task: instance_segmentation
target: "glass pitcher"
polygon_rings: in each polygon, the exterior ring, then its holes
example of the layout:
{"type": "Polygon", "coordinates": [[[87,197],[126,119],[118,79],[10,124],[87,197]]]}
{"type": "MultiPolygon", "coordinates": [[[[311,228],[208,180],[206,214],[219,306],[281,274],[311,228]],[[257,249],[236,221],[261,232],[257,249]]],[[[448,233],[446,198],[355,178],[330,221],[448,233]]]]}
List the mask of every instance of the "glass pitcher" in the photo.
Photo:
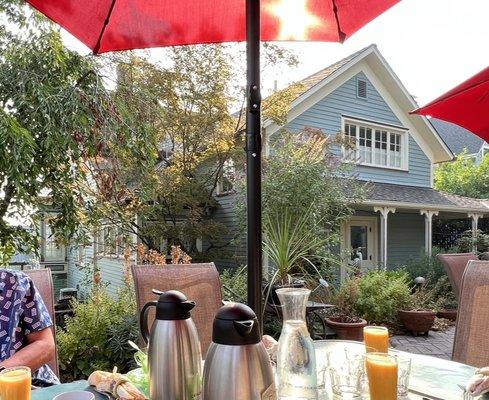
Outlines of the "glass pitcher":
{"type": "Polygon", "coordinates": [[[278,389],[279,399],[298,399],[317,400],[317,378],[315,352],[314,345],[307,328],[305,313],[310,290],[302,288],[281,288],[276,291],[280,301],[283,317],[283,327],[278,344],[277,367],[278,389]]]}

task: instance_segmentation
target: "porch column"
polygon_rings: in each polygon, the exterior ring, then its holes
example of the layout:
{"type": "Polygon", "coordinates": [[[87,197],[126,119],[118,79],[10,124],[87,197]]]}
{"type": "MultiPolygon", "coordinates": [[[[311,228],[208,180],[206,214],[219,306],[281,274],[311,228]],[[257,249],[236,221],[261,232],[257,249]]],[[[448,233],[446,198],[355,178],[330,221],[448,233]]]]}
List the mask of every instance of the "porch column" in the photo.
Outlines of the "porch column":
{"type": "Polygon", "coordinates": [[[425,250],[426,254],[430,257],[432,256],[432,222],[433,216],[437,216],[439,213],[439,211],[429,210],[420,210],[420,214],[425,216],[425,250]]]}
{"type": "MultiPolygon", "coordinates": [[[[473,213],[469,213],[468,216],[472,221],[472,236],[475,242],[476,236],[477,238],[478,222],[479,218],[483,218],[483,214],[473,213]]],[[[473,251],[476,252],[477,250],[477,245],[474,243],[473,251]]]]}
{"type": "Polygon", "coordinates": [[[380,245],[381,255],[381,263],[385,269],[387,266],[387,259],[388,227],[388,213],[395,213],[396,209],[397,208],[384,206],[382,207],[374,207],[374,212],[379,212],[381,217],[380,232],[380,238],[381,238],[380,242],[381,246],[380,245]]]}

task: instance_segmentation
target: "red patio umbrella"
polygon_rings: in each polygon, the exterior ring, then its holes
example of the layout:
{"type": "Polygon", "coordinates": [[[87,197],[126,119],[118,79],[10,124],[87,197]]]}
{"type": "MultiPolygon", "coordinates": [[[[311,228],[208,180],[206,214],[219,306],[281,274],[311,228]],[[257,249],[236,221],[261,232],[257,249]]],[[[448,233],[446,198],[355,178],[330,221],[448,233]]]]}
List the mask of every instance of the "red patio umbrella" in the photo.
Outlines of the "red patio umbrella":
{"type": "Polygon", "coordinates": [[[247,83],[248,93],[246,147],[247,157],[247,221],[248,303],[261,317],[262,296],[261,238],[261,106],[260,83],[260,41],[289,40],[301,40],[342,42],[356,31],[400,0],[188,0],[39,0],[27,0],[30,4],[71,33],[91,49],[95,54],[112,51],[179,45],[247,41],[247,83]]]}
{"type": "Polygon", "coordinates": [[[411,112],[417,114],[431,116],[457,124],[469,130],[489,142],[489,66],[483,70],[474,76],[428,104],[411,112]]]}

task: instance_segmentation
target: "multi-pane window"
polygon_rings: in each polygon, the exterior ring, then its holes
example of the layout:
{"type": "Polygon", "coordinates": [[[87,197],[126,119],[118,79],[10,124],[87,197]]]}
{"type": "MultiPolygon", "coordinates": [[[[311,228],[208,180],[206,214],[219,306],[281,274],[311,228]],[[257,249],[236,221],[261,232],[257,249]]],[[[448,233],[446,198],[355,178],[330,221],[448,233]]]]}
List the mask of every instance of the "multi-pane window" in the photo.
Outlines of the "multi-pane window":
{"type": "Polygon", "coordinates": [[[345,134],[351,141],[354,146],[354,150],[348,150],[346,156],[349,159],[357,162],[363,164],[396,168],[402,168],[404,164],[403,156],[404,152],[403,137],[402,133],[393,132],[388,128],[380,127],[358,123],[345,123],[345,134]]]}

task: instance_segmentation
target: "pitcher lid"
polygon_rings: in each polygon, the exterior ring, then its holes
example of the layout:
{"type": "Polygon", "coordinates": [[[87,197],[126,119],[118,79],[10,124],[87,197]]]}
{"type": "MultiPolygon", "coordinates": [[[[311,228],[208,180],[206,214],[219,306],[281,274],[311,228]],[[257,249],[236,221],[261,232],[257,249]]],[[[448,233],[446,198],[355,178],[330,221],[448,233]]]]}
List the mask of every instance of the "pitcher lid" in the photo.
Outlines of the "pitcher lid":
{"type": "Polygon", "coordinates": [[[164,292],[153,289],[153,293],[159,295],[159,297],[156,306],[156,319],[161,320],[181,320],[190,318],[190,312],[195,306],[195,302],[189,301],[185,295],[179,291],[173,290],[166,291],[164,292]]]}
{"type": "Polygon", "coordinates": [[[228,303],[219,309],[215,317],[213,325],[213,342],[218,344],[231,345],[242,345],[255,344],[261,342],[261,333],[257,317],[253,310],[246,305],[239,303],[228,303]]]}

